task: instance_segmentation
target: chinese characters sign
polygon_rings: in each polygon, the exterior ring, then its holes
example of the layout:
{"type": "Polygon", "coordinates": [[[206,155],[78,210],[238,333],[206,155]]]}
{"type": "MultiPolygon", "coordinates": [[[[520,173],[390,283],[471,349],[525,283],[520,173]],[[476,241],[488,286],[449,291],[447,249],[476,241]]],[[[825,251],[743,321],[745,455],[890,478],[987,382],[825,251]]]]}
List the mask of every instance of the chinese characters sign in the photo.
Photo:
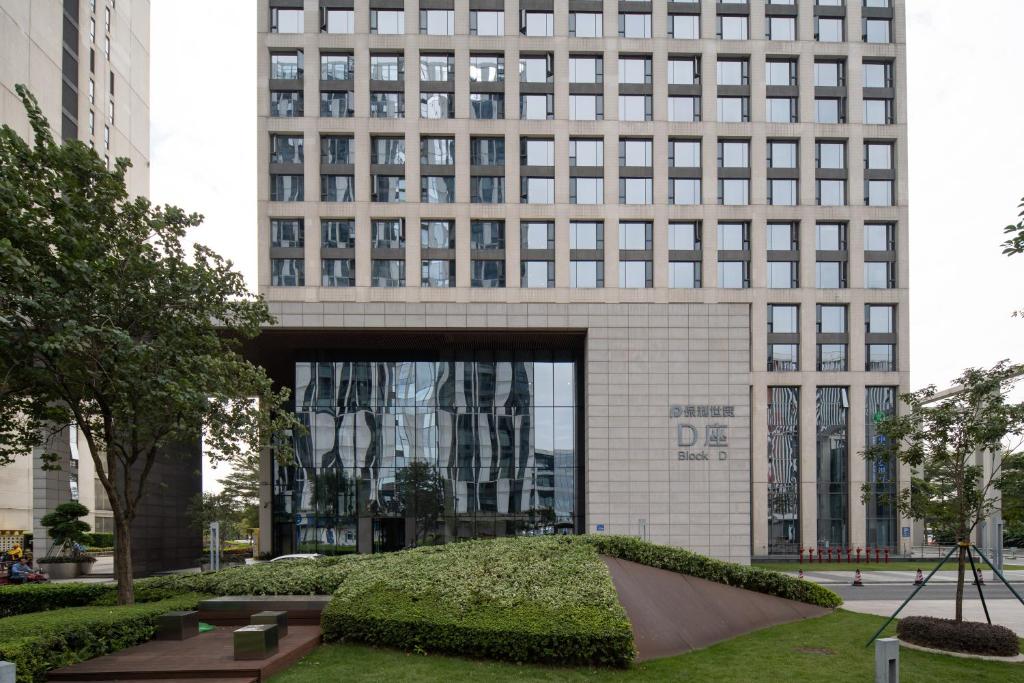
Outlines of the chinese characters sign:
{"type": "Polygon", "coordinates": [[[677,445],[679,449],[677,456],[679,460],[693,461],[700,460],[707,461],[716,455],[719,460],[728,459],[728,453],[725,449],[729,447],[728,425],[718,421],[714,418],[728,418],[735,417],[735,407],[731,405],[673,405],[670,409],[670,418],[682,420],[677,424],[677,445]]]}

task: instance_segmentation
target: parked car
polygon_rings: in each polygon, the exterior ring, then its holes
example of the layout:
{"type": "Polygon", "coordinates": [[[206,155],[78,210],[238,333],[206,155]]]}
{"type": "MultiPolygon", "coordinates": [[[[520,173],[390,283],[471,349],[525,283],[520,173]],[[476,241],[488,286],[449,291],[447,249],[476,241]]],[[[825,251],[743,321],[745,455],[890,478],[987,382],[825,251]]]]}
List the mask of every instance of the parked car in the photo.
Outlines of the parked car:
{"type": "Polygon", "coordinates": [[[288,554],[276,557],[269,560],[272,562],[290,560],[302,560],[315,559],[324,557],[324,555],[317,553],[298,553],[296,554],[288,554]]]}

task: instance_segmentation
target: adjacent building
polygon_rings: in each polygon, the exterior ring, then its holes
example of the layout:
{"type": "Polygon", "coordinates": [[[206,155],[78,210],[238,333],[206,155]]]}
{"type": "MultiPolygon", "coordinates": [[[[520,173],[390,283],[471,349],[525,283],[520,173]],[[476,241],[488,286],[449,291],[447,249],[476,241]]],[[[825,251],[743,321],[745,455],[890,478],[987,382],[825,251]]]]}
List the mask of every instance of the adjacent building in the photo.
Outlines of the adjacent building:
{"type": "Polygon", "coordinates": [[[895,464],[866,465],[860,453],[908,383],[908,274],[905,9],[903,0],[674,1],[552,0],[261,0],[258,13],[259,289],[278,318],[252,352],[293,395],[293,408],[309,430],[296,438],[296,463],[282,467],[265,458],[260,546],[274,551],[369,552],[470,537],[582,532],[631,534],[736,561],[794,555],[809,547],[909,547],[909,525],[891,505],[891,495],[910,480],[895,464]]]}
{"type": "MultiPolygon", "coordinates": [[[[128,191],[134,195],[149,195],[149,128],[150,0],[0,0],[0,32],[3,54],[0,60],[0,121],[28,139],[32,131],[14,86],[24,84],[32,91],[58,140],[78,139],[90,146],[112,168],[115,158],[126,157],[133,162],[126,179],[128,191]]],[[[17,532],[34,531],[37,554],[46,552],[46,535],[38,520],[59,503],[76,498],[92,511],[86,520],[96,532],[113,532],[113,520],[109,501],[98,479],[85,441],[73,428],[56,435],[50,445],[64,456],[60,471],[44,471],[39,457],[20,459],[0,470],[0,530],[17,532]]],[[[154,530],[150,517],[168,508],[183,508],[180,497],[171,505],[165,499],[199,487],[194,465],[180,469],[169,464],[157,466],[150,502],[154,509],[141,512],[137,528],[146,528],[146,533],[136,533],[137,570],[153,570],[176,552],[163,546],[166,539],[188,546],[188,563],[199,556],[198,542],[177,537],[163,528],[154,530]],[[161,481],[174,484],[172,495],[159,485],[161,481]],[[183,477],[190,483],[181,487],[183,477]]]]}

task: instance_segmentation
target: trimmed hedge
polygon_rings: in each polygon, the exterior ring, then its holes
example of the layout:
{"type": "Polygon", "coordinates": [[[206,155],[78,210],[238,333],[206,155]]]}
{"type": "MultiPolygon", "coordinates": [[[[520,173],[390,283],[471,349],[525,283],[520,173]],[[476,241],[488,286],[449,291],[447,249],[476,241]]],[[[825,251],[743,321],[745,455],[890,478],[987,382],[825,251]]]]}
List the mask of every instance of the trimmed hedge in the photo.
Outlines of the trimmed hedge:
{"type": "Polygon", "coordinates": [[[958,622],[954,620],[929,617],[912,616],[900,620],[897,627],[898,638],[907,642],[926,647],[949,651],[974,654],[1004,656],[1012,657],[1020,654],[1020,644],[1017,636],[1011,629],[1001,626],[975,622],[958,622]]]}
{"type": "Polygon", "coordinates": [[[835,608],[842,604],[842,598],[835,593],[813,582],[795,578],[779,572],[722,561],[678,548],[653,544],[633,537],[588,534],[574,537],[578,542],[589,544],[601,554],[757,592],[763,593],[827,608],[835,608]]]}
{"type": "Polygon", "coordinates": [[[86,545],[93,547],[112,548],[114,545],[114,534],[107,532],[89,532],[84,534],[87,540],[86,545]]]}
{"type": "Polygon", "coordinates": [[[173,610],[194,609],[203,596],[193,594],[159,602],[122,607],[77,607],[35,614],[10,617],[0,621],[0,659],[16,663],[18,683],[33,683],[45,681],[47,671],[145,642],[154,636],[157,616],[173,610]]]}
{"type": "Polygon", "coordinates": [[[0,587],[0,617],[5,617],[64,608],[88,605],[110,593],[115,593],[111,584],[89,583],[42,583],[40,584],[8,585],[0,587]]]}
{"type": "Polygon", "coordinates": [[[522,662],[626,666],[635,657],[631,628],[605,566],[592,547],[564,536],[471,541],[415,549],[381,556],[376,562],[358,564],[337,591],[321,617],[325,641],[352,640],[413,650],[522,662]]]}

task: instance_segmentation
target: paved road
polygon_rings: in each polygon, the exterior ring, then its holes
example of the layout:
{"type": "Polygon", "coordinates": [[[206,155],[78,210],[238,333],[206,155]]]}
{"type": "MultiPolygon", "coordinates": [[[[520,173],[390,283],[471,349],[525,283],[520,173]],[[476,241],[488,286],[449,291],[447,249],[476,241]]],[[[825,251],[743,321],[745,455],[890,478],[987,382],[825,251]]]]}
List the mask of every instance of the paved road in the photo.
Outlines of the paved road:
{"type": "MultiPolygon", "coordinates": [[[[832,584],[826,587],[839,594],[846,601],[875,600],[903,600],[910,596],[915,587],[911,585],[887,584],[866,584],[862,587],[832,584]]],[[[956,585],[945,583],[935,585],[929,584],[916,593],[915,600],[951,600],[955,599],[956,585]]],[[[995,600],[1000,599],[1015,600],[1013,595],[1004,585],[987,584],[982,587],[986,600],[995,600]]],[[[973,584],[966,583],[964,592],[965,600],[978,600],[978,590],[973,584]]],[[[1014,589],[1024,598],[1024,584],[1013,584],[1014,589]]],[[[1024,604],[1020,607],[1024,611],[1024,604]]]]}

